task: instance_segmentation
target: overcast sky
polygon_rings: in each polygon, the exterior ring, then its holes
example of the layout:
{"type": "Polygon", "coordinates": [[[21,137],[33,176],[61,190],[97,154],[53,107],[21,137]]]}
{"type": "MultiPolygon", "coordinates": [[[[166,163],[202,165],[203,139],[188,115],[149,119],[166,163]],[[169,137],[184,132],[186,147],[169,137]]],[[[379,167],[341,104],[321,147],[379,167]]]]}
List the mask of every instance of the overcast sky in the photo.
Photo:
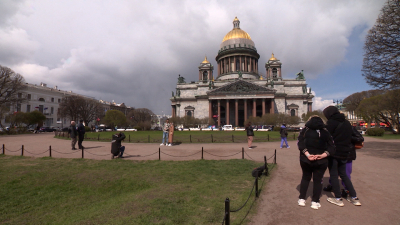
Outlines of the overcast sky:
{"type": "Polygon", "coordinates": [[[155,113],[171,114],[170,98],[171,91],[175,91],[178,74],[185,77],[186,81],[198,81],[198,67],[206,55],[215,68],[214,73],[217,74],[217,64],[215,58],[223,38],[233,27],[232,22],[236,15],[240,21],[240,27],[250,35],[260,55],[259,70],[265,76],[265,64],[273,52],[282,63],[282,73],[284,78],[295,78],[296,73],[303,70],[308,83],[315,95],[313,109],[320,109],[332,103],[332,99],[343,99],[352,93],[371,89],[361,75],[364,42],[367,31],[373,26],[385,0],[327,0],[323,1],[307,0],[269,0],[235,1],[213,0],[191,1],[172,0],[168,1],[96,0],[60,0],[56,1],[40,0],[0,0],[0,65],[9,67],[24,76],[26,82],[36,84],[43,82],[51,87],[56,86],[63,90],[68,90],[108,101],[123,102],[127,105],[138,108],[149,108],[155,113]]]}

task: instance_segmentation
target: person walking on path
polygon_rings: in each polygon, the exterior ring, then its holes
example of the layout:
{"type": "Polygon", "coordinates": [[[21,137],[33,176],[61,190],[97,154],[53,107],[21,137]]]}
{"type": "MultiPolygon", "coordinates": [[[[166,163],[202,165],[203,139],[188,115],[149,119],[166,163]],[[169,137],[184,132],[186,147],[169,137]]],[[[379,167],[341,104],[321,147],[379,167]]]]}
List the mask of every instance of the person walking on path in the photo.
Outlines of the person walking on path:
{"type": "Polygon", "coordinates": [[[162,146],[164,145],[164,142],[166,146],[171,146],[171,144],[168,144],[169,135],[169,131],[170,125],[169,120],[168,118],[164,124],[163,128],[163,132],[162,143],[159,145],[162,146]]]}
{"type": "Polygon", "coordinates": [[[330,132],[333,138],[334,142],[336,146],[336,150],[335,154],[331,155],[328,160],[328,167],[330,175],[330,179],[332,187],[332,191],[334,192],[334,198],[328,198],[327,201],[333,204],[340,206],[344,206],[341,196],[340,186],[338,178],[339,176],[344,183],[346,188],[350,192],[346,199],[348,201],[353,204],[357,206],[361,206],[359,199],[351,181],[346,173],[346,165],[354,146],[352,144],[352,135],[353,129],[349,121],[346,120],[344,114],[340,113],[338,109],[334,106],[329,106],[323,110],[323,113],[327,119],[326,129],[330,132]]]}
{"type": "Polygon", "coordinates": [[[300,193],[298,203],[299,206],[305,206],[306,200],[306,195],[311,178],[313,176],[313,193],[312,197],[311,208],[318,209],[321,207],[320,200],[322,189],[322,178],[328,166],[328,161],[327,157],[335,152],[335,147],[331,136],[328,130],[324,128],[324,123],[319,116],[312,116],[305,125],[305,127],[300,133],[298,137],[298,147],[300,151],[300,165],[303,173],[300,185],[300,193]]]}
{"type": "Polygon", "coordinates": [[[71,140],[71,144],[72,150],[76,150],[75,146],[77,141],[77,130],[75,125],[75,121],[71,121],[71,124],[68,130],[69,135],[70,133],[71,140]]]}
{"type": "Polygon", "coordinates": [[[286,125],[284,124],[282,124],[280,132],[281,138],[281,143],[280,148],[284,147],[283,146],[284,141],[285,143],[287,148],[291,148],[290,147],[287,142],[287,138],[288,134],[287,132],[286,125]]]}
{"type": "Polygon", "coordinates": [[[251,122],[248,122],[246,125],[245,130],[246,130],[248,145],[248,149],[252,149],[252,144],[254,136],[254,133],[253,128],[251,124],[251,122]]]}
{"type": "Polygon", "coordinates": [[[123,155],[125,148],[125,146],[122,146],[121,141],[125,139],[126,135],[125,137],[124,133],[120,132],[112,136],[111,147],[111,151],[112,155],[111,159],[114,159],[115,155],[116,156],[119,158],[124,158],[123,155]]]}
{"type": "Polygon", "coordinates": [[[77,129],[79,138],[78,143],[78,145],[79,149],[85,148],[82,145],[82,144],[84,137],[85,131],[85,127],[83,123],[83,119],[82,121],[81,119],[77,129]]]}

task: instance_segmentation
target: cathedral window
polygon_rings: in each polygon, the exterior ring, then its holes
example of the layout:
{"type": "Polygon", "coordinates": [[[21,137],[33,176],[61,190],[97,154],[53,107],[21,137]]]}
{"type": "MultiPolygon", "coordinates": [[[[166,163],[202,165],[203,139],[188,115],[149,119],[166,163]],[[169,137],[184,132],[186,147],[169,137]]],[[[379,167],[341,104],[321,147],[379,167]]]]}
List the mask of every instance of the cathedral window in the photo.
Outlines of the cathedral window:
{"type": "Polygon", "coordinates": [[[295,116],[295,109],[291,109],[291,116],[295,116]]]}
{"type": "Polygon", "coordinates": [[[207,71],[204,71],[203,74],[203,80],[207,80],[207,75],[208,75],[207,71]]]}
{"type": "Polygon", "coordinates": [[[272,71],[273,78],[277,78],[277,69],[275,68],[273,68],[272,71]]]}

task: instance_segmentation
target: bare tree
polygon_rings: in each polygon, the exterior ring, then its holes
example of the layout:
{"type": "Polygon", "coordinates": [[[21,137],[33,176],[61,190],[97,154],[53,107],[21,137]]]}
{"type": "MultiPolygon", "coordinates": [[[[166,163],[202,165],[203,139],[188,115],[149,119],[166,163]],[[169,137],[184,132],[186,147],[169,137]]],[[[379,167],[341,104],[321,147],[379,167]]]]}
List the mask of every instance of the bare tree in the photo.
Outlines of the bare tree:
{"type": "Polygon", "coordinates": [[[127,116],[128,120],[130,121],[133,126],[138,126],[142,127],[143,130],[150,129],[152,121],[155,115],[152,111],[146,108],[137,108],[139,109],[134,109],[129,112],[127,116]],[[150,128],[149,126],[150,123],[150,128]]]}
{"type": "Polygon", "coordinates": [[[400,87],[400,31],[400,7],[399,0],[388,0],[381,10],[381,12],[374,26],[369,31],[365,42],[364,49],[365,51],[362,70],[363,75],[366,79],[368,84],[381,89],[394,89],[400,87]]]}
{"type": "Polygon", "coordinates": [[[87,125],[90,121],[94,120],[101,115],[102,111],[102,105],[94,99],[90,99],[79,96],[65,96],[62,100],[60,104],[59,112],[61,117],[67,117],[72,120],[76,121],[81,118],[87,125]]]}
{"type": "Polygon", "coordinates": [[[346,110],[352,112],[356,110],[360,104],[362,100],[368,98],[382,94],[384,92],[381,90],[367,90],[369,91],[365,91],[354,93],[350,95],[343,100],[343,103],[346,108],[346,110]]]}
{"type": "MultiPolygon", "coordinates": [[[[8,67],[4,67],[0,65],[0,99],[1,115],[0,119],[4,117],[9,111],[11,106],[15,104],[23,102],[24,100],[21,95],[17,95],[26,88],[24,79],[22,75],[16,73],[8,67]]],[[[1,121],[0,126],[2,126],[1,121]]]]}

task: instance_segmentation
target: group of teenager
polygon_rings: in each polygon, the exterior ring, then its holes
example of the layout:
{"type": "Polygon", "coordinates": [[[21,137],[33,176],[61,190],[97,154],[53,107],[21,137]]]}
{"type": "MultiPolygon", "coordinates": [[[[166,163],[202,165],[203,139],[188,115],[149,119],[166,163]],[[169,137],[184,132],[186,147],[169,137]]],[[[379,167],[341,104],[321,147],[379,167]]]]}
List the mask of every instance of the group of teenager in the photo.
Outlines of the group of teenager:
{"type": "Polygon", "coordinates": [[[330,176],[329,183],[324,189],[326,191],[333,191],[334,197],[327,198],[327,201],[338,206],[344,206],[342,198],[357,206],[361,206],[360,200],[358,199],[356,191],[350,179],[350,175],[352,170],[352,161],[356,159],[356,155],[355,144],[365,141],[360,134],[350,123],[345,117],[335,106],[329,106],[322,111],[327,120],[326,125],[319,116],[311,116],[298,136],[298,147],[300,151],[300,164],[302,171],[302,177],[300,185],[300,193],[298,203],[299,206],[306,206],[306,194],[311,178],[313,178],[313,191],[311,204],[311,208],[316,209],[321,208],[320,199],[323,188],[322,179],[327,168],[329,169],[330,176]],[[338,177],[341,178],[344,189],[341,191],[338,177]]]}

